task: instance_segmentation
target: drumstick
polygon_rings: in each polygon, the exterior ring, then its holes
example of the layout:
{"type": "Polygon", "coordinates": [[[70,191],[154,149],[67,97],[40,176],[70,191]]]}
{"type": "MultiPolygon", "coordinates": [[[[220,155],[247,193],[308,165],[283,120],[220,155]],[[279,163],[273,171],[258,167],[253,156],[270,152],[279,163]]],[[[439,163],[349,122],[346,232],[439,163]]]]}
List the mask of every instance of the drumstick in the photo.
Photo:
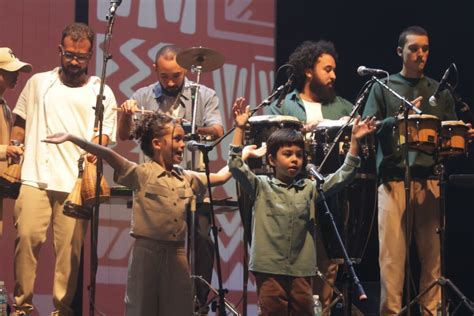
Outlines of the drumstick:
{"type": "MultiPolygon", "coordinates": [[[[134,113],[152,113],[155,111],[151,110],[147,110],[141,109],[143,110],[139,110],[134,113]]],[[[117,107],[111,109],[118,112],[124,112],[121,108],[117,107]]]]}

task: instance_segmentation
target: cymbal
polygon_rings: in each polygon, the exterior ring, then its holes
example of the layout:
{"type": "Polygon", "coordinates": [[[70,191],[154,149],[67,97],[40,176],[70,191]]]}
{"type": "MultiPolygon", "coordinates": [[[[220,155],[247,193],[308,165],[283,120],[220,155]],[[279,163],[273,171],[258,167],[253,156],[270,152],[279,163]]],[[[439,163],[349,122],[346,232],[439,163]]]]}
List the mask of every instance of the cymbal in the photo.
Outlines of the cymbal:
{"type": "Polygon", "coordinates": [[[224,64],[225,60],[224,56],[218,52],[214,50],[208,48],[200,47],[192,47],[179,52],[176,58],[177,63],[182,67],[186,69],[191,70],[195,66],[201,66],[201,71],[204,72],[212,71],[219,68],[224,64]]]}

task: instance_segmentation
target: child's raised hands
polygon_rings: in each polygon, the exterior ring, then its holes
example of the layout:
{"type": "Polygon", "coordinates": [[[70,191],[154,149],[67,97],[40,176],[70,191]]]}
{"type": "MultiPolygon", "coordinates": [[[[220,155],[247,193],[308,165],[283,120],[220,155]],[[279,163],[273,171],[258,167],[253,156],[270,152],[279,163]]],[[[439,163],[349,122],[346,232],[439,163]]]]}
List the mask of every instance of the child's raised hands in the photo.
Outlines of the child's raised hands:
{"type": "Polygon", "coordinates": [[[245,105],[245,98],[241,97],[240,97],[235,100],[235,101],[232,108],[233,116],[235,124],[237,127],[244,128],[247,122],[250,115],[249,105],[245,105]]]}

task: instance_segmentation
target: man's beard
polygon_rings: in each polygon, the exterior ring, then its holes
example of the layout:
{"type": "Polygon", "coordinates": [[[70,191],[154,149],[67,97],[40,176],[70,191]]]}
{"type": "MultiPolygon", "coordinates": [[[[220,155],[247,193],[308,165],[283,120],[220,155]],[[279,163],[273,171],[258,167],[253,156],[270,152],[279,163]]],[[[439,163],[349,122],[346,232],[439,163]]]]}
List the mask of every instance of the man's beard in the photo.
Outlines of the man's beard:
{"type": "Polygon", "coordinates": [[[80,78],[84,75],[87,74],[87,68],[83,68],[71,66],[69,66],[62,64],[61,67],[62,71],[68,80],[74,81],[80,78]],[[72,69],[75,69],[75,71],[72,71],[72,69]]]}
{"type": "Polygon", "coordinates": [[[333,102],[336,96],[336,92],[334,86],[327,86],[322,84],[315,78],[311,80],[309,87],[311,92],[315,95],[316,95],[319,100],[320,103],[324,104],[328,103],[333,102]]]}
{"type": "Polygon", "coordinates": [[[162,90],[163,94],[170,97],[177,97],[180,92],[182,88],[182,86],[178,87],[169,88],[163,87],[164,86],[160,83],[162,90]]]}

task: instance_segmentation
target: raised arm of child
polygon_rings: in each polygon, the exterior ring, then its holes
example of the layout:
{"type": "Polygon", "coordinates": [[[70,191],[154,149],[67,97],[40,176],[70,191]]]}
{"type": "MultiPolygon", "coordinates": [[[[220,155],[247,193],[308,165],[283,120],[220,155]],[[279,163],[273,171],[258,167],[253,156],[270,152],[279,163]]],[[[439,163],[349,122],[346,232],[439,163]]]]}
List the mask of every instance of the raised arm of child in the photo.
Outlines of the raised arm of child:
{"type": "Polygon", "coordinates": [[[90,153],[107,161],[114,170],[120,170],[125,164],[128,160],[113,150],[107,147],[97,144],[67,133],[57,133],[48,136],[43,142],[54,144],[60,144],[64,142],[69,141],[75,144],[81,148],[85,151],[90,153]]]}
{"type": "Polygon", "coordinates": [[[370,133],[374,132],[376,128],[376,124],[375,117],[368,117],[364,120],[361,121],[360,115],[354,119],[352,130],[352,134],[349,152],[351,154],[354,156],[358,156],[359,146],[358,142],[361,138],[370,133]]]}

